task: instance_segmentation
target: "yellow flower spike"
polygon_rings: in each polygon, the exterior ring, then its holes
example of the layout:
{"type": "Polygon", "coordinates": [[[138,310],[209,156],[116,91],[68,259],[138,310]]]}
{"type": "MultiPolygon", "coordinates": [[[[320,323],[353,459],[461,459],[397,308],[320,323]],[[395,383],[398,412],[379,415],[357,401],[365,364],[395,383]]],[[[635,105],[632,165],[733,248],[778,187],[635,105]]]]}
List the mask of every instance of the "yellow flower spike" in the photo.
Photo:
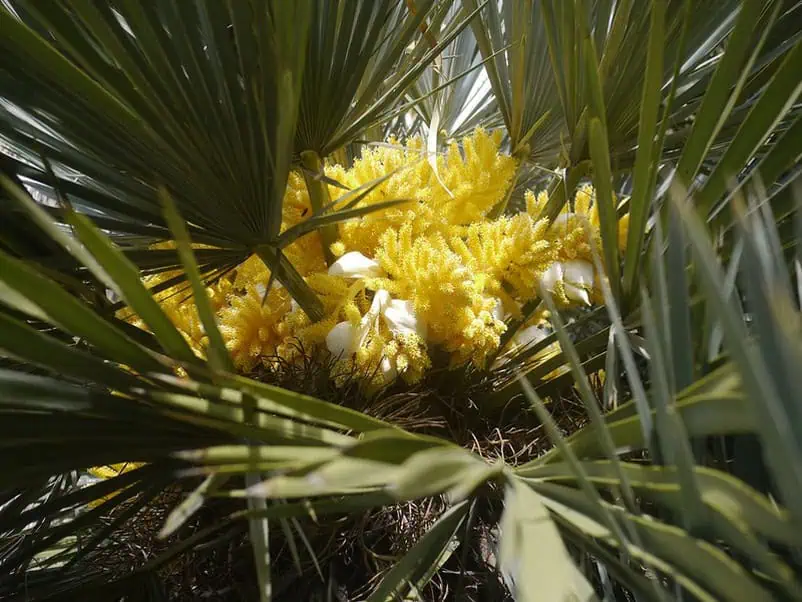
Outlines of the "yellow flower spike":
{"type": "MultiPolygon", "coordinates": [[[[362,200],[358,206],[367,206],[391,199],[410,199],[410,203],[369,214],[357,221],[345,222],[338,226],[345,249],[373,256],[381,238],[386,230],[408,224],[415,236],[449,232],[454,226],[467,224],[484,217],[504,196],[517,167],[515,159],[499,152],[501,133],[490,135],[480,129],[462,141],[462,152],[456,143],[452,143],[447,153],[437,159],[440,181],[425,158],[422,140],[416,139],[410,140],[405,147],[380,147],[366,149],[350,170],[337,172],[341,182],[354,188],[399,170],[362,200]]],[[[334,199],[342,196],[343,190],[329,187],[334,199]]]]}
{"type": "Polygon", "coordinates": [[[444,216],[447,223],[453,225],[470,224],[485,217],[491,209],[503,199],[517,167],[517,161],[509,156],[498,153],[502,137],[500,131],[490,134],[479,128],[471,135],[463,139],[463,153],[455,141],[450,145],[440,173],[443,182],[448,190],[433,185],[433,196],[430,202],[444,216]]]}
{"type": "MultiPolygon", "coordinates": [[[[410,227],[403,227],[397,232],[389,230],[382,239],[382,243],[376,258],[400,290],[399,296],[409,298],[417,311],[429,326],[429,340],[452,354],[452,364],[458,364],[472,361],[478,365],[483,365],[487,356],[498,347],[500,336],[506,328],[501,315],[497,315],[498,299],[488,289],[488,279],[480,270],[465,265],[472,260],[469,252],[462,258],[441,235],[412,238],[410,227]]],[[[459,250],[465,254],[467,248],[463,246],[459,250]]]]}
{"type": "Polygon", "coordinates": [[[165,312],[172,322],[185,338],[192,349],[201,356],[205,356],[205,348],[208,343],[208,339],[194,303],[186,303],[165,309],[165,312]]]}
{"type": "Polygon", "coordinates": [[[359,279],[352,283],[346,290],[344,295],[330,313],[330,317],[337,319],[343,312],[349,321],[355,324],[361,320],[361,312],[357,303],[357,299],[358,295],[363,294],[366,287],[364,279],[359,279]]]}
{"type": "MultiPolygon", "coordinates": [[[[312,213],[311,205],[303,176],[299,172],[293,171],[289,175],[282,207],[282,219],[281,232],[311,217],[312,213]]],[[[322,243],[318,232],[313,232],[300,238],[284,249],[284,253],[301,275],[305,276],[316,271],[324,271],[326,266],[322,243]]]]}
{"type": "Polygon", "coordinates": [[[547,191],[541,191],[536,194],[532,190],[527,190],[525,194],[526,209],[528,214],[533,218],[537,219],[548,202],[548,195],[547,191]]]}
{"type": "Polygon", "coordinates": [[[282,218],[284,229],[288,228],[297,224],[305,219],[311,218],[311,204],[305,182],[302,174],[297,171],[291,171],[288,178],[282,205],[282,218]]]}
{"type": "Polygon", "coordinates": [[[323,246],[318,232],[313,232],[300,238],[288,246],[283,250],[285,255],[290,262],[303,277],[313,273],[326,270],[326,264],[323,252],[323,246]]]}
{"type": "MultiPolygon", "coordinates": [[[[500,135],[477,130],[437,157],[437,175],[427,160],[422,139],[367,148],[351,168],[327,164],[325,174],[351,190],[383,176],[392,175],[359,201],[362,208],[391,199],[407,199],[411,202],[338,224],[340,239],[330,247],[337,260],[327,268],[319,235],[313,232],[288,246],[284,252],[322,302],[325,319],[313,324],[280,286],[270,291],[263,306],[262,297],[270,273],[258,257],[249,258],[231,275],[208,289],[226,342],[240,370],[247,371],[262,357],[277,354],[285,361],[301,360],[301,355],[327,346],[333,355],[340,356],[333,377],[337,384],[355,372],[366,376],[369,388],[381,387],[399,377],[410,383],[420,380],[431,366],[427,345],[436,345],[449,354],[452,367],[471,361],[481,368],[497,350],[509,316],[520,317],[522,305],[539,296],[539,283],[545,284],[561,307],[599,302],[599,277],[592,269],[592,243],[600,245],[598,212],[593,187],[582,185],[552,224],[538,217],[549,201],[546,191],[526,193],[526,212],[489,220],[487,215],[505,195],[517,168],[516,160],[499,152],[500,135]]],[[[164,309],[194,348],[202,351],[207,341],[193,306],[170,289],[159,296],[164,309]]],[[[282,215],[282,232],[312,216],[304,178],[294,171],[288,179],[282,215]]],[[[527,321],[525,330],[538,336],[549,315],[541,309],[527,321]]],[[[628,228],[628,215],[619,221],[619,246],[624,247],[628,228]]],[[[346,190],[329,184],[331,199],[342,198],[346,190]]],[[[172,273],[153,278],[168,279],[172,273]]]]}
{"type": "Polygon", "coordinates": [[[521,214],[511,217],[503,217],[490,222],[480,222],[469,227],[463,241],[452,241],[452,245],[473,274],[477,274],[477,281],[484,285],[486,293],[496,297],[502,294],[502,283],[507,282],[523,302],[537,296],[536,286],[537,278],[556,258],[557,248],[552,242],[543,239],[546,228],[545,220],[535,222],[528,214],[521,214]]]}
{"type": "Polygon", "coordinates": [[[443,237],[439,235],[426,238],[420,237],[413,240],[410,227],[404,226],[398,231],[390,230],[382,237],[382,246],[375,257],[400,290],[399,297],[411,299],[418,311],[432,313],[424,319],[434,327],[444,322],[450,305],[460,305],[465,303],[473,293],[470,275],[458,256],[452,252],[443,237]]]}
{"type": "MultiPolygon", "coordinates": [[[[601,248],[598,208],[595,202],[595,190],[589,184],[578,187],[571,207],[565,206],[543,237],[552,246],[554,262],[540,276],[553,280],[548,274],[549,269],[564,269],[558,266],[568,266],[576,283],[569,280],[558,282],[553,292],[557,301],[562,305],[585,304],[599,301],[601,297],[598,281],[599,275],[593,273],[592,267],[593,260],[592,247],[601,248]],[[579,273],[573,268],[580,266],[579,273]]],[[[547,201],[547,195],[541,192],[536,196],[530,192],[526,195],[528,213],[532,215],[539,214],[547,201]]],[[[618,235],[618,244],[621,249],[625,249],[629,218],[627,214],[619,220],[618,235]]]]}
{"type": "MultiPolygon", "coordinates": [[[[201,322],[188,285],[184,283],[165,289],[155,295],[166,315],[185,339],[195,353],[201,356],[205,356],[205,350],[208,340],[201,322]]],[[[223,276],[214,284],[206,289],[213,306],[217,310],[225,304],[229,293],[232,289],[231,281],[223,276]]],[[[154,287],[179,275],[179,271],[170,271],[143,277],[143,283],[149,288],[154,287]]],[[[117,317],[125,320],[137,327],[147,330],[146,325],[128,308],[123,308],[117,312],[117,317]]],[[[168,248],[168,243],[161,243],[153,248],[168,248]]]]}
{"type": "Polygon", "coordinates": [[[307,276],[306,280],[311,289],[316,293],[323,305],[326,316],[332,316],[336,317],[342,309],[346,302],[353,299],[364,286],[363,281],[352,282],[338,276],[332,276],[325,272],[315,272],[307,276]]]}
{"type": "MultiPolygon", "coordinates": [[[[398,356],[399,352],[399,347],[398,343],[394,340],[389,340],[385,345],[383,350],[383,354],[390,359],[394,359],[398,356]]],[[[399,371],[401,368],[399,365],[399,371]]]]}
{"type": "Polygon", "coordinates": [[[212,306],[213,311],[218,312],[228,301],[229,295],[233,293],[234,286],[233,281],[232,274],[226,274],[219,278],[215,284],[206,288],[207,295],[212,306]]]}
{"type": "Polygon", "coordinates": [[[399,347],[399,352],[395,359],[398,372],[407,383],[412,384],[420,381],[424,374],[431,366],[431,361],[427,352],[425,341],[419,336],[413,333],[403,333],[396,336],[395,341],[399,347]]]}
{"type": "Polygon", "coordinates": [[[268,292],[266,300],[262,303],[263,291],[251,285],[245,295],[232,298],[230,306],[222,310],[219,315],[221,332],[237,368],[244,371],[252,369],[262,357],[274,355],[279,344],[283,342],[283,337],[280,332],[279,325],[292,306],[289,293],[284,288],[274,287],[268,292]]]}
{"type": "Polygon", "coordinates": [[[353,324],[357,324],[360,320],[362,315],[357,305],[354,301],[348,301],[343,307],[342,313],[343,313],[347,321],[353,324]]]}

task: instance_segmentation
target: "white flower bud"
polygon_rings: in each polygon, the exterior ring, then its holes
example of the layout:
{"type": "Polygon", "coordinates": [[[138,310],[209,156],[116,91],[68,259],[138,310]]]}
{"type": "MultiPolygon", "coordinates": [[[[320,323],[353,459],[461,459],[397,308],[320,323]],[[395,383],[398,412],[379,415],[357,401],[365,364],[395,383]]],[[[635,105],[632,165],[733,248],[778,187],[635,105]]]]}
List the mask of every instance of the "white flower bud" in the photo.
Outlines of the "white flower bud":
{"type": "Polygon", "coordinates": [[[426,334],[426,328],[424,323],[420,320],[416,316],[412,302],[405,300],[391,300],[383,312],[383,317],[387,325],[394,334],[415,333],[425,340],[426,334]]]}
{"type": "Polygon", "coordinates": [[[326,337],[326,344],[329,351],[336,357],[340,357],[344,358],[349,357],[356,351],[355,346],[357,335],[357,327],[346,320],[337,324],[330,330],[326,337]]]}
{"type": "Polygon", "coordinates": [[[541,284],[549,291],[553,291],[557,283],[562,281],[566,297],[570,300],[582,302],[587,305],[591,304],[588,292],[594,285],[594,274],[592,265],[587,261],[579,260],[562,262],[553,262],[541,277],[541,284]]]}
{"type": "Polygon", "coordinates": [[[554,262],[549,267],[541,276],[541,283],[546,290],[553,291],[557,283],[558,282],[563,280],[563,268],[561,262],[554,262]]]}
{"type": "Polygon", "coordinates": [[[328,274],[330,275],[356,279],[358,278],[377,277],[382,275],[382,271],[380,265],[375,261],[358,252],[348,252],[341,257],[329,267],[328,274]]]}
{"type": "MultiPolygon", "coordinates": [[[[359,325],[355,326],[347,321],[336,324],[328,333],[326,339],[327,348],[336,357],[348,357],[354,354],[364,343],[372,328],[378,330],[382,319],[393,335],[415,334],[425,340],[426,334],[425,324],[416,316],[412,302],[405,300],[393,300],[388,291],[382,289],[375,292],[371,307],[361,320],[359,325]]],[[[395,360],[384,357],[378,366],[378,370],[384,384],[389,384],[399,375],[395,360]]]]}
{"type": "Polygon", "coordinates": [[[378,373],[381,377],[384,385],[389,384],[395,380],[398,375],[398,371],[396,365],[396,361],[383,356],[378,368],[378,373]]]}
{"type": "Polygon", "coordinates": [[[566,295],[570,300],[583,302],[587,305],[591,305],[588,291],[594,287],[594,274],[592,265],[586,261],[576,260],[563,263],[563,276],[566,295]]]}

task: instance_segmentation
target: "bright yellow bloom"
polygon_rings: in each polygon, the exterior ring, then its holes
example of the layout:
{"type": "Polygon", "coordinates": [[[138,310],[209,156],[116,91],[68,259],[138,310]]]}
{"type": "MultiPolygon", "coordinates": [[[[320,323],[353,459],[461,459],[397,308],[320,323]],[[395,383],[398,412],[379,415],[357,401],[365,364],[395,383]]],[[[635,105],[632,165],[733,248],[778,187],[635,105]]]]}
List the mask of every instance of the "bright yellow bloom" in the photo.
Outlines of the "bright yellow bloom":
{"type": "MultiPolygon", "coordinates": [[[[541,274],[546,276],[555,299],[560,305],[573,305],[578,299],[600,301],[601,293],[598,284],[601,275],[594,271],[593,244],[599,251],[602,249],[599,226],[598,206],[595,202],[595,190],[589,185],[582,185],[576,192],[572,207],[567,203],[542,238],[551,245],[555,262],[548,273],[541,274]],[[587,294],[580,293],[576,286],[578,282],[587,294]]],[[[536,195],[530,191],[526,193],[527,213],[533,217],[539,215],[549,199],[545,191],[536,195]]],[[[625,248],[629,220],[629,216],[625,215],[618,222],[618,244],[621,249],[625,248]]]]}
{"type": "Polygon", "coordinates": [[[250,287],[260,284],[266,287],[270,278],[270,272],[260,257],[254,254],[235,268],[234,273],[233,288],[235,292],[240,293],[244,292],[250,287]]]}
{"type": "Polygon", "coordinates": [[[452,238],[451,244],[471,273],[481,275],[484,281],[484,291],[494,296],[503,296],[504,284],[508,285],[519,299],[524,302],[539,295],[536,285],[542,274],[557,257],[558,246],[546,237],[548,226],[546,220],[535,221],[528,214],[520,214],[510,217],[502,217],[493,221],[478,222],[469,226],[464,236],[452,238]]]}
{"type": "MultiPolygon", "coordinates": [[[[284,249],[284,253],[301,275],[305,276],[314,272],[325,271],[326,267],[321,240],[318,232],[312,232],[302,237],[284,249]]],[[[306,188],[303,176],[297,172],[291,172],[289,176],[282,209],[282,232],[295,225],[311,217],[312,213],[308,192],[306,188]]]]}
{"type": "MultiPolygon", "coordinates": [[[[500,152],[501,135],[477,130],[436,158],[437,171],[432,168],[420,139],[367,148],[351,168],[328,163],[325,174],[352,190],[386,176],[390,176],[355,206],[366,207],[390,200],[406,199],[407,203],[338,224],[339,239],[330,249],[337,260],[328,268],[318,233],[307,234],[283,251],[322,303],[324,318],[314,324],[278,283],[264,296],[271,275],[259,256],[253,256],[208,289],[226,344],[239,371],[249,371],[261,361],[272,368],[271,357],[292,363],[325,348],[336,361],[335,382],[350,374],[362,375],[372,389],[391,383],[398,376],[413,384],[431,367],[430,349],[446,352],[452,367],[470,362],[481,368],[498,350],[509,316],[520,317],[523,304],[540,296],[542,285],[562,308],[600,301],[599,283],[604,274],[595,273],[592,251],[594,243],[601,249],[598,211],[592,186],[581,186],[551,225],[539,216],[548,201],[547,193],[526,193],[526,212],[489,219],[488,214],[505,198],[517,168],[516,160],[500,152]]],[[[193,304],[184,303],[189,291],[175,287],[159,295],[163,308],[194,348],[202,353],[207,341],[193,304]]],[[[282,213],[282,232],[311,217],[310,199],[301,173],[294,172],[289,176],[282,213]]],[[[542,306],[522,330],[530,337],[541,337],[550,317],[542,306]]],[[[619,221],[619,246],[625,246],[629,219],[625,214],[619,221]]],[[[327,187],[332,199],[340,199],[348,192],[332,184],[327,187]]],[[[147,277],[149,285],[164,282],[174,273],[147,277]]],[[[532,360],[541,361],[555,352],[554,345],[532,360]]],[[[504,354],[524,343],[519,333],[504,354]]]]}
{"type": "Polygon", "coordinates": [[[237,368],[244,371],[250,370],[263,358],[275,355],[278,345],[283,342],[284,337],[280,325],[291,308],[291,297],[283,287],[275,286],[269,291],[263,304],[264,285],[251,285],[243,296],[232,296],[230,304],[219,313],[220,330],[237,368]]]}
{"type": "MultiPolygon", "coordinates": [[[[298,345],[290,346],[286,341],[308,324],[304,324],[305,314],[293,306],[289,293],[276,282],[264,298],[265,291],[270,279],[270,272],[259,256],[253,255],[236,269],[236,276],[233,286],[239,293],[230,297],[228,305],[219,312],[220,330],[238,369],[246,371],[251,369],[262,359],[290,353],[290,349],[297,349],[298,345]],[[291,313],[298,314],[290,318],[291,313]]],[[[301,275],[313,277],[326,269],[319,233],[313,232],[302,237],[284,249],[284,253],[301,275]]],[[[299,172],[290,172],[283,202],[281,232],[311,217],[311,205],[303,177],[299,172]]]]}
{"type": "MultiPolygon", "coordinates": [[[[195,304],[192,299],[192,292],[188,283],[184,282],[161,291],[155,295],[165,313],[179,331],[196,354],[204,356],[208,340],[198,314],[195,304]]],[[[205,289],[214,311],[218,311],[227,304],[229,296],[234,289],[231,277],[224,276],[205,289]]],[[[180,271],[170,271],[147,276],[143,280],[147,288],[153,288],[180,275],[180,271]]],[[[146,329],[146,325],[139,317],[132,314],[130,308],[123,308],[118,313],[118,317],[128,320],[134,325],[140,328],[146,329]]]]}
{"type": "Polygon", "coordinates": [[[424,340],[426,333],[425,323],[420,319],[409,301],[393,299],[387,290],[380,289],[374,293],[370,307],[362,317],[357,313],[338,323],[327,334],[326,345],[332,355],[340,361],[342,367],[336,376],[352,374],[354,366],[357,373],[366,376],[372,388],[390,384],[399,374],[409,383],[417,382],[431,365],[424,340]]]}
{"type": "MultiPolygon", "coordinates": [[[[576,259],[592,260],[592,252],[587,230],[585,226],[589,226],[592,233],[598,237],[598,213],[595,206],[591,201],[593,197],[593,190],[581,188],[576,195],[573,211],[567,202],[551,226],[543,235],[554,247],[554,261],[562,261],[576,259]]],[[[529,190],[525,195],[527,207],[527,213],[534,218],[539,215],[548,199],[546,194],[542,192],[536,196],[529,190]]]]}
{"type": "MultiPolygon", "coordinates": [[[[332,169],[328,172],[330,176],[352,189],[394,172],[392,176],[363,199],[358,206],[367,206],[389,200],[408,199],[410,203],[369,214],[362,219],[340,223],[339,230],[345,248],[372,257],[375,253],[381,237],[386,230],[404,225],[411,227],[415,236],[446,232],[454,226],[468,224],[483,218],[491,209],[503,199],[516,168],[516,160],[499,152],[500,133],[491,135],[478,128],[475,133],[463,140],[462,149],[455,141],[451,144],[447,153],[437,157],[438,175],[426,159],[424,146],[420,139],[410,140],[405,147],[395,146],[382,146],[365,150],[351,170],[332,169]]],[[[334,187],[329,187],[332,198],[339,198],[344,192],[334,187]]]]}
{"type": "MultiPolygon", "coordinates": [[[[595,202],[595,190],[591,185],[586,184],[579,187],[574,196],[573,209],[566,203],[555,222],[552,237],[558,238],[566,252],[560,259],[572,259],[576,258],[591,259],[590,249],[587,239],[587,235],[582,233],[584,229],[583,224],[587,223],[594,234],[600,250],[599,228],[600,222],[598,210],[598,206],[595,202]]],[[[548,194],[543,190],[536,195],[529,190],[525,195],[528,214],[536,218],[545,206],[548,200],[548,194]]],[[[629,214],[625,214],[618,220],[618,243],[621,250],[625,249],[629,223],[629,214]]]]}
{"type": "Polygon", "coordinates": [[[411,226],[403,226],[398,232],[389,229],[383,237],[376,258],[389,277],[381,280],[381,286],[400,298],[411,300],[416,310],[429,327],[429,339],[452,354],[452,364],[460,364],[470,360],[480,366],[484,365],[487,356],[498,348],[500,337],[506,327],[495,313],[499,300],[484,293],[484,278],[467,267],[460,256],[451,249],[445,238],[439,233],[426,237],[413,238],[411,226]]]}
{"type": "Polygon", "coordinates": [[[301,360],[301,350],[307,353],[325,345],[326,337],[335,324],[345,318],[356,324],[370,305],[363,283],[353,283],[340,276],[330,276],[326,271],[311,273],[306,279],[307,283],[320,300],[324,309],[324,318],[314,324],[301,309],[294,305],[278,327],[279,332],[284,338],[278,349],[278,355],[289,361],[301,360]]]}

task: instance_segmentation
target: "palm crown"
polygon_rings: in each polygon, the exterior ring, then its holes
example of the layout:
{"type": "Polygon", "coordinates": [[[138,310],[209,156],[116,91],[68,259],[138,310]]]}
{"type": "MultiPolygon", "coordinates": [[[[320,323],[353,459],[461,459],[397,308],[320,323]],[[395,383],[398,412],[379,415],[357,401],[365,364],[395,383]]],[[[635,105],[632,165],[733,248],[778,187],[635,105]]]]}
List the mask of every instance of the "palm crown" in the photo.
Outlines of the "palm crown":
{"type": "Polygon", "coordinates": [[[355,599],[462,599],[490,582],[494,568],[514,599],[800,600],[802,418],[799,414],[799,293],[800,4],[788,1],[683,2],[475,0],[96,2],[7,0],[0,9],[0,235],[0,428],[6,450],[0,502],[0,592],[12,599],[159,599],[164,570],[182,554],[199,554],[247,526],[255,595],[266,601],[293,580],[270,566],[281,558],[324,577],[308,599],[341,586],[355,599]],[[437,507],[422,529],[354,588],[317,558],[340,516],[419,509],[437,507]],[[166,503],[166,515],[153,529],[168,541],[134,567],[109,567],[118,534],[166,503]],[[460,283],[471,281],[464,303],[485,320],[481,328],[455,317],[460,283]],[[457,287],[438,297],[416,277],[426,272],[457,287]],[[131,464],[85,486],[87,468],[131,464]],[[445,392],[461,405],[456,413],[433,405],[445,392]],[[252,300],[225,291],[261,284],[252,300]],[[517,310],[488,318],[497,302],[517,310]],[[493,428],[508,440],[492,451],[493,428]],[[494,261],[477,259],[492,240],[494,261]],[[242,342],[246,326],[263,343],[242,342]],[[343,373],[342,351],[356,358],[343,373]],[[552,329],[527,330],[546,318],[552,329]]]}

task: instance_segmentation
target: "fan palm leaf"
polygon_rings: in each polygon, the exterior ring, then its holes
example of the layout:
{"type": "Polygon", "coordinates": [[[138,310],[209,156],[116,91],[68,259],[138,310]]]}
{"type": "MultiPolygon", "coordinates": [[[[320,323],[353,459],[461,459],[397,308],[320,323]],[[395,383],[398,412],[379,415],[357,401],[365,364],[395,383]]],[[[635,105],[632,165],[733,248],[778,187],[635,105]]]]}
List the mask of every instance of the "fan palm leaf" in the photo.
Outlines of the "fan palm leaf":
{"type": "MultiPolygon", "coordinates": [[[[281,205],[292,157],[307,150],[323,157],[355,139],[366,127],[391,116],[398,97],[471,18],[464,10],[446,22],[449,2],[419,2],[408,7],[402,2],[318,3],[201,3],[192,7],[174,4],[81,6],[63,2],[40,6],[26,2],[12,3],[16,15],[3,7],[4,51],[3,88],[9,90],[0,106],[0,132],[19,156],[9,160],[14,173],[40,188],[55,192],[132,246],[129,256],[143,269],[164,270],[179,265],[173,252],[156,253],[142,246],[169,238],[156,190],[165,187],[187,220],[194,242],[214,247],[199,255],[202,272],[212,278],[257,251],[312,318],[320,317],[319,302],[280,251],[281,205]],[[444,36],[431,46],[418,31],[429,21],[444,36]],[[365,32],[361,47],[345,43],[356,29],[365,32]],[[325,30],[316,29],[307,46],[310,20],[325,30]],[[42,168],[42,157],[54,166],[51,174],[42,168]],[[392,82],[385,74],[392,69],[398,74],[392,82]],[[191,176],[195,172],[206,174],[202,180],[191,176]]],[[[356,216],[328,209],[326,224],[356,216]]]]}
{"type": "MultiPolygon", "coordinates": [[[[617,103],[605,85],[604,52],[596,59],[585,57],[586,66],[573,83],[585,91],[581,106],[591,157],[566,164],[565,178],[554,178],[545,212],[548,217],[557,216],[581,178],[590,176],[597,187],[605,264],[618,267],[616,218],[611,212],[612,194],[621,199],[615,213],[629,209],[627,246],[621,261],[621,281],[614,273],[611,281],[616,298],[622,302],[628,327],[638,324],[639,282],[650,267],[644,266],[642,249],[650,244],[652,229],[649,222],[663,203],[662,196],[672,181],[703,191],[694,197],[710,216],[711,228],[731,232],[732,221],[728,208],[735,179],[743,186],[758,182],[767,190],[767,203],[778,206],[778,214],[788,216],[788,186],[796,176],[792,166],[799,155],[798,138],[790,138],[798,118],[798,77],[790,74],[799,48],[795,33],[783,43],[775,28],[787,33],[788,19],[798,8],[782,3],[745,3],[726,8],[723,2],[714,7],[722,12],[715,27],[709,16],[685,31],[687,53],[694,49],[707,56],[698,43],[690,44],[690,40],[715,38],[725,49],[708,58],[705,68],[707,87],[700,86],[693,98],[684,93],[682,80],[673,81],[664,74],[688,70],[689,59],[670,58],[665,46],[671,35],[672,21],[681,21],[684,15],[695,22],[697,6],[667,4],[659,15],[654,9],[640,45],[650,50],[646,54],[625,50],[625,55],[638,54],[649,60],[645,71],[634,70],[628,75],[639,80],[628,84],[640,92],[641,105],[633,131],[640,132],[641,139],[627,142],[635,151],[631,168],[621,161],[614,138],[619,137],[621,119],[610,112],[609,103],[617,103]],[[676,152],[669,146],[681,142],[667,140],[678,126],[674,114],[684,113],[684,147],[676,152]],[[742,95],[746,82],[755,82],[748,100],[742,95]],[[763,158],[769,170],[757,168],[763,158]],[[596,122],[596,153],[592,128],[596,122]]],[[[576,342],[589,368],[604,366],[607,340],[603,324],[597,324],[592,336],[576,342]]],[[[544,382],[542,376],[562,373],[563,382],[567,380],[565,355],[559,354],[537,368],[530,380],[544,392],[560,382],[544,382]]],[[[522,364],[557,340],[552,336],[527,351],[514,366],[522,364]]],[[[646,10],[644,2],[631,10],[646,10]]],[[[581,332],[582,320],[572,327],[581,332]]],[[[588,49],[591,36],[584,38],[588,49]]]]}
{"type": "Polygon", "coordinates": [[[435,0],[418,0],[402,2],[388,0],[341,3],[319,0],[314,3],[313,21],[317,28],[312,36],[307,56],[296,143],[297,152],[312,151],[323,158],[346,144],[354,141],[366,128],[389,120],[405,107],[396,101],[417,82],[426,69],[472,20],[476,11],[471,12],[454,3],[435,0]]]}

